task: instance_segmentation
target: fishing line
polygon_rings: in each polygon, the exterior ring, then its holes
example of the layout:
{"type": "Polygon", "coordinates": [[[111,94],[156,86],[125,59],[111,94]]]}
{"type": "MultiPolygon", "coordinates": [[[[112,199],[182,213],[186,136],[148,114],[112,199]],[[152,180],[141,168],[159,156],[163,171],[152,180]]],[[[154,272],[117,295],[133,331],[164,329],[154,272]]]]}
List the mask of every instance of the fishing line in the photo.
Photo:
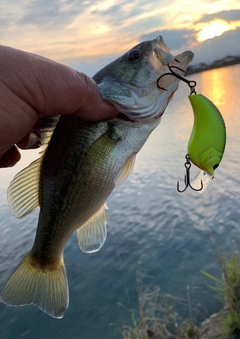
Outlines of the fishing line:
{"type": "Polygon", "coordinates": [[[238,195],[234,192],[229,189],[225,184],[218,179],[214,177],[213,179],[217,181],[220,186],[221,186],[230,193],[239,199],[240,199],[240,195],[238,195]]]}
{"type": "Polygon", "coordinates": [[[174,69],[172,68],[180,70],[181,72],[185,73],[185,71],[179,67],[177,66],[172,66],[168,65],[168,69],[171,71],[160,76],[157,80],[157,86],[158,88],[166,91],[167,90],[163,87],[159,86],[159,83],[160,79],[167,75],[171,75],[174,76],[184,82],[187,83],[190,88],[190,94],[196,94],[195,88],[197,84],[197,82],[193,80],[189,80],[185,78],[172,70],[174,69]]]}

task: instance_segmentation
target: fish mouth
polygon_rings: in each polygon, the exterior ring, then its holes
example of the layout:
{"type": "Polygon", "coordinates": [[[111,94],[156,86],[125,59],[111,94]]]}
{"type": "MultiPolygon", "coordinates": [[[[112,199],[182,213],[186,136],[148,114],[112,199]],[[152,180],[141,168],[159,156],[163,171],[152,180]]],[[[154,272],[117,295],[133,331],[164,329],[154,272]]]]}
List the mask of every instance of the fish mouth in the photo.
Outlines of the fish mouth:
{"type": "MultiPolygon", "coordinates": [[[[167,65],[168,69],[169,70],[165,73],[159,76],[157,80],[157,87],[161,90],[168,91],[168,88],[170,81],[162,78],[166,76],[171,76],[176,78],[185,82],[189,85],[190,89],[191,87],[195,88],[196,83],[195,81],[187,80],[184,76],[186,72],[189,63],[187,60],[189,57],[188,50],[187,52],[183,52],[187,53],[186,58],[182,59],[183,60],[179,61],[179,56],[183,57],[182,56],[183,53],[174,59],[173,62],[167,65]]],[[[195,91],[193,88],[191,91],[195,91]]]]}
{"type": "Polygon", "coordinates": [[[151,79],[149,83],[148,88],[143,96],[141,96],[141,90],[136,88],[132,95],[133,97],[137,97],[138,107],[134,107],[134,109],[128,108],[128,109],[121,107],[121,113],[120,118],[132,122],[146,122],[151,120],[160,118],[163,114],[168,104],[173,97],[178,87],[180,80],[180,76],[184,76],[188,66],[193,59],[194,55],[192,51],[188,50],[181,53],[176,56],[172,55],[162,36],[161,35],[149,43],[151,43],[150,50],[147,61],[151,66],[152,70],[151,75],[151,79]],[[169,70],[174,69],[175,75],[169,70]],[[179,74],[179,77],[175,76],[179,74]]]}
{"type": "Polygon", "coordinates": [[[188,50],[175,56],[172,55],[162,36],[160,34],[157,38],[152,41],[153,47],[153,52],[149,58],[149,62],[155,69],[159,74],[157,81],[157,87],[161,90],[168,91],[171,83],[176,81],[176,77],[177,78],[182,81],[181,77],[183,77],[189,65],[194,58],[194,54],[192,51],[188,50]],[[179,75],[179,77],[175,76],[175,80],[173,75],[179,75]],[[169,78],[164,76],[169,75],[169,78]],[[166,66],[164,70],[164,65],[166,66]],[[170,70],[174,69],[174,71],[170,70]]]}
{"type": "Polygon", "coordinates": [[[160,65],[157,67],[159,68],[164,65],[170,65],[175,66],[173,65],[181,64],[181,66],[185,72],[187,68],[190,63],[193,59],[194,57],[194,53],[190,50],[185,51],[175,56],[172,55],[169,48],[166,44],[162,36],[160,34],[157,38],[152,40],[152,48],[153,50],[156,54],[160,65]]]}
{"type": "Polygon", "coordinates": [[[100,92],[103,98],[112,102],[119,112],[118,118],[125,121],[132,122],[147,122],[159,118],[164,112],[168,104],[178,87],[180,80],[179,76],[183,76],[194,55],[192,51],[186,51],[175,56],[171,53],[162,36],[160,35],[152,40],[143,42],[133,48],[117,60],[107,66],[107,75],[105,70],[95,75],[100,92]],[[132,50],[137,51],[135,60],[129,59],[129,54],[132,50]],[[170,69],[174,70],[175,76],[174,76],[170,69]]]}
{"type": "Polygon", "coordinates": [[[126,114],[120,113],[116,116],[116,119],[127,122],[131,123],[135,123],[135,120],[130,119],[126,114]]]}

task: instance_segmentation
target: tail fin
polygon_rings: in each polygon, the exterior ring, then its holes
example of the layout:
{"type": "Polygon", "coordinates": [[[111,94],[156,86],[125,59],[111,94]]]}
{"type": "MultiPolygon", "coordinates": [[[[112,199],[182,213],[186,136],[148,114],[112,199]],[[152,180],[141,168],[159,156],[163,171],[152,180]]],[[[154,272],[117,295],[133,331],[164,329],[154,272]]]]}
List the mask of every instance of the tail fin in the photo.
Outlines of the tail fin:
{"type": "Polygon", "coordinates": [[[63,261],[58,267],[49,269],[45,268],[43,269],[33,264],[33,260],[29,252],[23,259],[3,288],[1,292],[0,301],[10,306],[21,306],[29,304],[32,304],[39,307],[42,311],[55,318],[62,318],[68,307],[68,303],[69,299],[67,278],[64,263],[63,261]]]}

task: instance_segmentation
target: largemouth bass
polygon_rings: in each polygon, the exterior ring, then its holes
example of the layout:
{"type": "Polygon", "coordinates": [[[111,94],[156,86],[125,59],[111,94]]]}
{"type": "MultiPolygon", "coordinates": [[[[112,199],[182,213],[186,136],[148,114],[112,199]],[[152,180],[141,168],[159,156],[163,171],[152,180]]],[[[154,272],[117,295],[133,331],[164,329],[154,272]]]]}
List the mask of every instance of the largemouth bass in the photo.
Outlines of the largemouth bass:
{"type": "Polygon", "coordinates": [[[71,234],[76,230],[80,249],[85,252],[95,252],[101,248],[107,236],[105,208],[107,199],[114,188],[122,184],[132,172],[136,155],[152,132],[160,122],[160,118],[177,88],[180,80],[174,77],[165,77],[158,82],[159,77],[168,71],[168,65],[177,65],[185,70],[193,58],[192,51],[186,51],[174,57],[160,35],[155,40],[142,42],[98,72],[93,78],[96,82],[103,98],[112,102],[120,112],[119,116],[108,121],[92,122],[83,121],[75,116],[61,116],[56,126],[53,117],[47,121],[42,133],[44,138],[45,148],[40,158],[16,175],[10,185],[8,192],[8,201],[13,214],[18,218],[24,217],[39,206],[40,210],[35,242],[31,250],[23,259],[3,288],[1,294],[1,301],[8,305],[17,306],[29,304],[35,305],[52,317],[62,318],[67,309],[69,300],[67,279],[63,257],[64,247],[71,234]]]}

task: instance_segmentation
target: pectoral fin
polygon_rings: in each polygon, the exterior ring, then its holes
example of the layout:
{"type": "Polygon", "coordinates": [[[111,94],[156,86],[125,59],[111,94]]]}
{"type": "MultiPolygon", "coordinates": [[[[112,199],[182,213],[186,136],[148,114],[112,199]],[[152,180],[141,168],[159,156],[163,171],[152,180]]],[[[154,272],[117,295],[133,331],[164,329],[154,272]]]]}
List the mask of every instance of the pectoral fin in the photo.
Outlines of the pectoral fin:
{"type": "Polygon", "coordinates": [[[88,253],[92,253],[98,251],[103,245],[106,239],[107,235],[107,230],[106,223],[107,225],[105,210],[107,208],[106,203],[102,208],[98,210],[98,212],[93,215],[84,225],[77,229],[77,234],[78,242],[80,249],[84,252],[88,253]]]}
{"type": "Polygon", "coordinates": [[[130,157],[129,157],[122,168],[118,174],[118,175],[115,180],[115,187],[118,187],[123,184],[128,177],[129,176],[130,176],[133,170],[135,162],[136,157],[136,153],[135,153],[130,157]]]}

